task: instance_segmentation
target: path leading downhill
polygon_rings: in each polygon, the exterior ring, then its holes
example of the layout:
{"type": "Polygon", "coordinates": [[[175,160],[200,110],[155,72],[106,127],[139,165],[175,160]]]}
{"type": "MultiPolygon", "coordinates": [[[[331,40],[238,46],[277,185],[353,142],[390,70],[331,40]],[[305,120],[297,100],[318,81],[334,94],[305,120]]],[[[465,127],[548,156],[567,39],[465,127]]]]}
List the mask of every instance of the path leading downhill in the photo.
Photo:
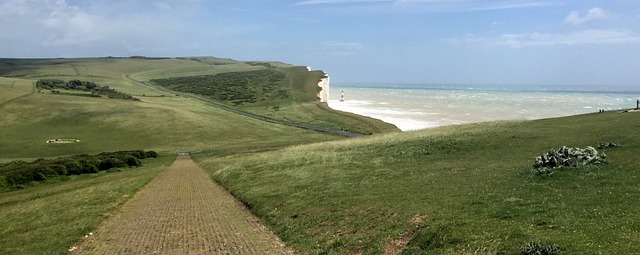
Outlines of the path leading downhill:
{"type": "Polygon", "coordinates": [[[254,216],[227,192],[212,181],[205,171],[196,165],[189,156],[179,156],[176,161],[124,204],[118,213],[107,220],[97,229],[94,235],[86,239],[73,254],[244,254],[294,254],[293,250],[289,249],[254,216]]]}

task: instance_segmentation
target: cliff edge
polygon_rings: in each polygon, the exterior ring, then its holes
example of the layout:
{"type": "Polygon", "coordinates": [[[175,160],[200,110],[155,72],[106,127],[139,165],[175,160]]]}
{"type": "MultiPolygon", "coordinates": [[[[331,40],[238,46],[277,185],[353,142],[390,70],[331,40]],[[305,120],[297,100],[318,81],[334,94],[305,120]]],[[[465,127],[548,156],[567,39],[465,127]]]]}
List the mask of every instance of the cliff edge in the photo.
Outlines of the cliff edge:
{"type": "Polygon", "coordinates": [[[325,103],[328,102],[329,98],[330,80],[329,76],[325,73],[325,76],[319,81],[318,85],[321,89],[321,91],[316,95],[319,97],[320,101],[325,103]]]}

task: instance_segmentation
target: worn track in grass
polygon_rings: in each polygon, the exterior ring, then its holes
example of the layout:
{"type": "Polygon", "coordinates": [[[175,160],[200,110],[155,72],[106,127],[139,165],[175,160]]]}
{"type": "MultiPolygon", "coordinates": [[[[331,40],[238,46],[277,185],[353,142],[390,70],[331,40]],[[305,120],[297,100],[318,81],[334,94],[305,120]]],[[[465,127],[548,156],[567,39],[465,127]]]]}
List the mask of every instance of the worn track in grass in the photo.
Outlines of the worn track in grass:
{"type": "Polygon", "coordinates": [[[295,254],[293,250],[288,248],[241,204],[223,189],[212,181],[208,175],[187,156],[179,156],[173,164],[137,193],[113,216],[105,221],[92,236],[87,237],[71,254],[277,254],[295,254]]]}

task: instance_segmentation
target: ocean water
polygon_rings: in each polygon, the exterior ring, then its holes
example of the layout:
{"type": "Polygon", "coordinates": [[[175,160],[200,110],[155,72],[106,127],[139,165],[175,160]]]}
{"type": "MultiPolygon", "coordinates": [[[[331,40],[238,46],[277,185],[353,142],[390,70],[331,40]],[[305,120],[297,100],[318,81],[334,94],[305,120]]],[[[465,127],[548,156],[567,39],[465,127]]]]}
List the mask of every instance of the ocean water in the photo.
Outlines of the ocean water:
{"type": "Polygon", "coordinates": [[[434,87],[422,87],[418,86],[408,87],[388,85],[384,86],[351,85],[347,86],[332,85],[328,103],[331,108],[376,118],[393,124],[402,130],[412,130],[467,123],[483,122],[501,120],[528,120],[567,116],[597,112],[601,109],[606,110],[615,110],[636,108],[636,100],[640,100],[640,91],[625,92],[619,91],[582,91],[574,89],[563,90],[545,89],[480,88],[446,87],[442,86],[434,87]],[[340,102],[341,91],[344,91],[345,102],[340,102]]]}

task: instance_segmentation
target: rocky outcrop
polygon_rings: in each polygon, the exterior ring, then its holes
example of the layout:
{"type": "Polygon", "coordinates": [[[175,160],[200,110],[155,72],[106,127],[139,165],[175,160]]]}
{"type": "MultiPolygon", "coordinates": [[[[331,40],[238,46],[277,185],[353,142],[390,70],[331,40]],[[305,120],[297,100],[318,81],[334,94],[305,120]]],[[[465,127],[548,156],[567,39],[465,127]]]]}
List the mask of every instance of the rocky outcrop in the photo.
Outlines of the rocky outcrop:
{"type": "Polygon", "coordinates": [[[606,163],[606,154],[599,152],[594,148],[590,146],[586,148],[574,148],[563,146],[557,150],[552,149],[547,153],[542,154],[540,157],[537,157],[533,165],[536,170],[536,175],[553,175],[553,169],[565,167],[577,167],[591,165],[596,165],[606,163]]]}

